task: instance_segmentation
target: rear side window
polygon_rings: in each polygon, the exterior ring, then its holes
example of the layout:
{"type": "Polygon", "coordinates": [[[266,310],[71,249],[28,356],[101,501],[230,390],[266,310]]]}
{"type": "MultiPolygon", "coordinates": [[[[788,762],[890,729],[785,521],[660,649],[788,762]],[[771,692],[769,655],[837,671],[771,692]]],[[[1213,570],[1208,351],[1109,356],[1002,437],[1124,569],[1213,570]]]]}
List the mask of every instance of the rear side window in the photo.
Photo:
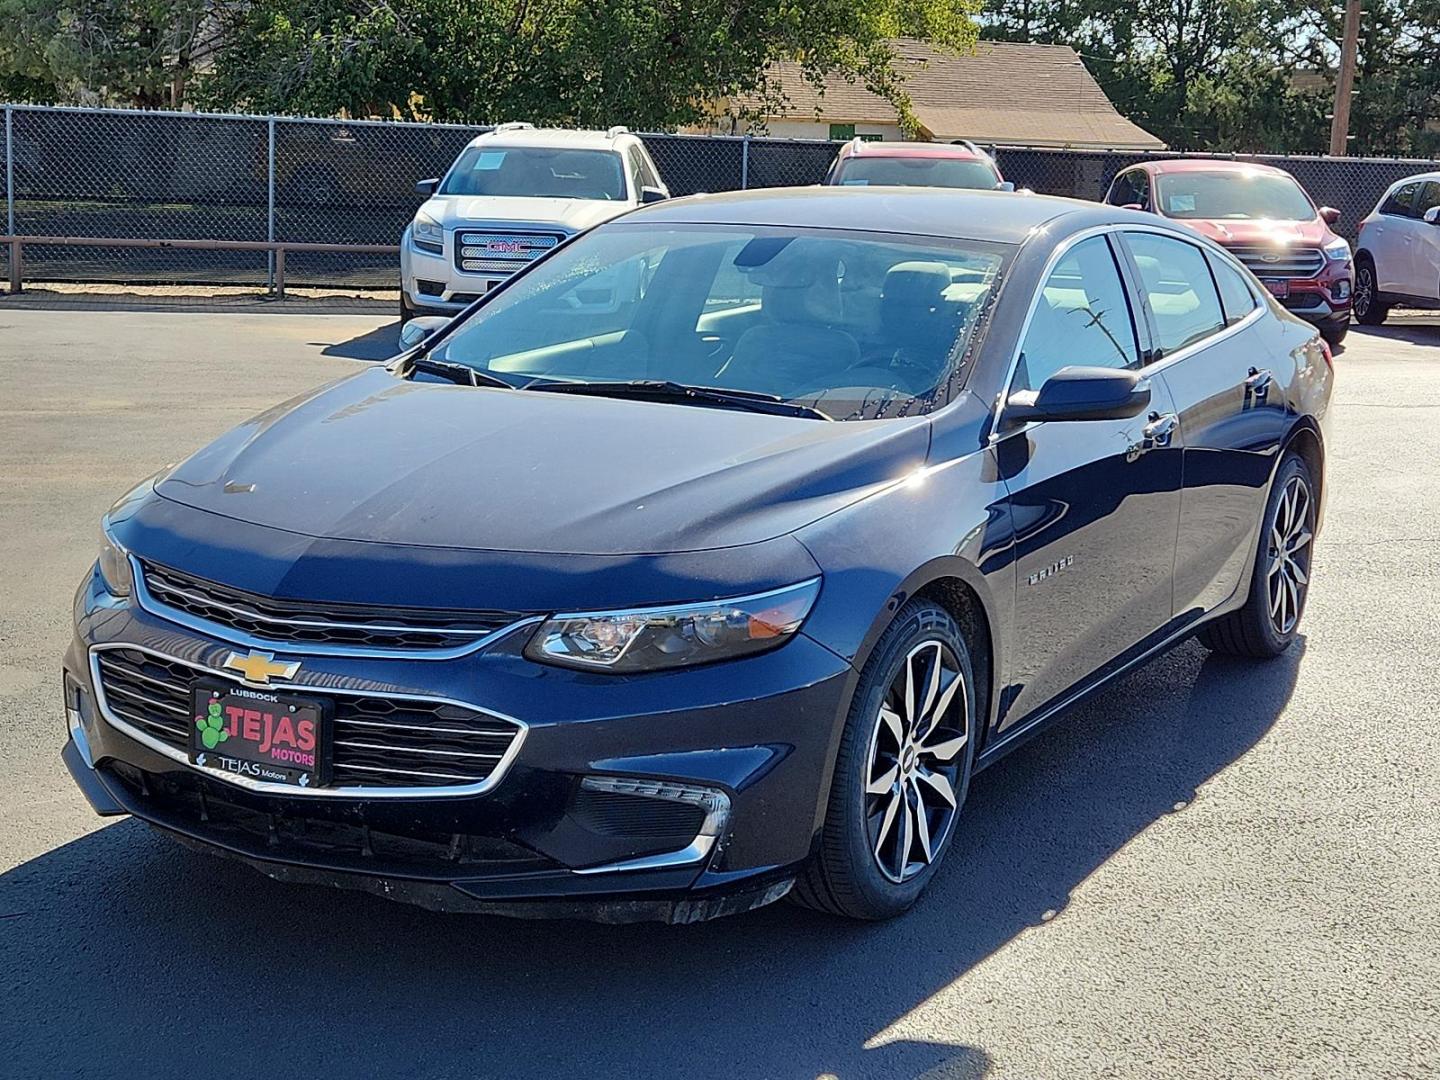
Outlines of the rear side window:
{"type": "Polygon", "coordinates": [[[1052,375],[1065,366],[1139,367],[1140,360],[1131,311],[1115,259],[1105,237],[1098,236],[1077,243],[1062,258],[1043,285],[1031,315],[1012,387],[1016,390],[1036,390],[1052,375]]]}
{"type": "Polygon", "coordinates": [[[1225,326],[1225,319],[1204,252],[1193,244],[1152,233],[1132,232],[1125,235],[1140,273],[1142,291],[1153,315],[1158,345],[1163,357],[1216,333],[1225,326]]]}
{"type": "Polygon", "coordinates": [[[1400,186],[1387,196],[1380,208],[1380,213],[1390,215],[1411,216],[1412,208],[1421,186],[1421,182],[1412,182],[1400,186]]]}
{"type": "Polygon", "coordinates": [[[1242,273],[1226,260],[1212,254],[1209,259],[1219,290],[1227,326],[1233,325],[1248,316],[1258,305],[1257,298],[1242,273]]]}

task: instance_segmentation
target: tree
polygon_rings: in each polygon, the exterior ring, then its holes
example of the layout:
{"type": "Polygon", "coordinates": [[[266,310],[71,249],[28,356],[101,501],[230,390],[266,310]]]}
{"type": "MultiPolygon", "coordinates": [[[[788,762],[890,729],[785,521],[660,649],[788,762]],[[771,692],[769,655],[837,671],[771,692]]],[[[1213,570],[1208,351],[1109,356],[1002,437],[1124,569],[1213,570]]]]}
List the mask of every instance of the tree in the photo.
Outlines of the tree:
{"type": "Polygon", "coordinates": [[[490,0],[480,4],[447,0],[256,0],[222,10],[223,49],[202,93],[210,106],[324,115],[393,116],[474,123],[519,118],[548,123],[664,129],[705,120],[715,100],[745,95],[773,101],[779,91],[765,79],[768,64],[779,59],[797,60],[816,84],[829,74],[856,79],[909,111],[888,39],[907,33],[962,51],[974,44],[976,0],[490,0]]]}
{"type": "Polygon", "coordinates": [[[182,105],[188,79],[213,44],[209,37],[211,0],[0,0],[0,88],[20,96],[58,101],[91,101],[153,107],[182,105]]]}

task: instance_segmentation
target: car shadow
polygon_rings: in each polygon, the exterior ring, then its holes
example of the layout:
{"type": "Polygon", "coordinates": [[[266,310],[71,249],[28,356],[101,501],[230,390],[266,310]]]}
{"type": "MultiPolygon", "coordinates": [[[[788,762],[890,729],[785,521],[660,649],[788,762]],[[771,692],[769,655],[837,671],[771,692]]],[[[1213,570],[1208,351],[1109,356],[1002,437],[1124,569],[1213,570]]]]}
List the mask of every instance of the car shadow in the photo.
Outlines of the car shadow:
{"type": "Polygon", "coordinates": [[[396,356],[400,351],[399,338],[400,324],[397,320],[345,341],[333,343],[322,349],[322,355],[369,361],[384,361],[396,356]]]}
{"type": "MultiPolygon", "coordinates": [[[[113,1073],[121,1061],[142,1062],[145,1074],[538,1077],[575,1072],[586,1076],[863,1077],[981,1077],[991,1064],[983,1046],[888,1039],[885,1031],[1021,933],[1062,917],[1075,889],[1139,833],[1188,808],[1202,785],[1257,744],[1287,706],[1303,654],[1303,641],[1278,661],[1261,664],[1213,656],[1193,642],[1110,686],[1052,730],[976,779],[952,853],[920,904],[904,918],[885,924],[851,924],[782,904],[751,914],[686,928],[515,921],[429,913],[360,894],[281,885],[230,862],[190,853],[128,821],[100,829],[0,875],[0,963],[9,1000],[0,1024],[11,1076],[113,1073]]],[[[1188,858],[1180,834],[1170,834],[1176,860],[1188,858]]]]}
{"type": "Polygon", "coordinates": [[[1403,317],[1379,326],[1352,325],[1351,332],[1371,337],[1385,338],[1423,346],[1433,346],[1440,342],[1440,316],[1426,316],[1424,317],[1403,317]]]}
{"type": "Polygon", "coordinates": [[[395,310],[395,301],[362,296],[338,295],[306,296],[295,292],[282,300],[257,290],[198,289],[194,292],[137,292],[48,290],[43,287],[28,287],[18,295],[0,291],[0,310],[69,311],[106,311],[152,313],[354,315],[389,315],[395,310]]]}

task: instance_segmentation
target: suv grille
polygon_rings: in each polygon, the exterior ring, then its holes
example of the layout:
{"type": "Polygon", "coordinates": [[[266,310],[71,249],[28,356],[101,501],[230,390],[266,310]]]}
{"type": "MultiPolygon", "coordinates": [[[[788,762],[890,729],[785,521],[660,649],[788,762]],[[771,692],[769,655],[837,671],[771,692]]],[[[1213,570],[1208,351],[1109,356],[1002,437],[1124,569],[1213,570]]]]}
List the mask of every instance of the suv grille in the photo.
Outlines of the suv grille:
{"type": "Polygon", "coordinates": [[[324,603],[276,599],[255,594],[142,560],[141,565],[145,588],[157,602],[194,617],[274,643],[327,644],[408,650],[455,648],[466,646],[524,618],[522,613],[503,611],[454,611],[324,603]]]}
{"type": "Polygon", "coordinates": [[[1259,278],[1313,278],[1323,269],[1325,258],[1323,252],[1316,248],[1287,248],[1254,245],[1229,247],[1230,252],[1259,278]]]}
{"type": "MultiPolygon", "coordinates": [[[[316,686],[305,690],[333,700],[332,787],[438,787],[480,784],[489,778],[521,732],[516,724],[477,710],[444,702],[367,696],[316,686]]],[[[192,703],[191,682],[207,672],[136,649],[116,648],[96,652],[101,702],[111,714],[183,754],[188,752],[192,703]]]]}
{"type": "Polygon", "coordinates": [[[474,273],[493,273],[509,275],[523,268],[555,247],[565,237],[561,234],[507,232],[461,229],[455,233],[455,260],[458,270],[474,273]]]}

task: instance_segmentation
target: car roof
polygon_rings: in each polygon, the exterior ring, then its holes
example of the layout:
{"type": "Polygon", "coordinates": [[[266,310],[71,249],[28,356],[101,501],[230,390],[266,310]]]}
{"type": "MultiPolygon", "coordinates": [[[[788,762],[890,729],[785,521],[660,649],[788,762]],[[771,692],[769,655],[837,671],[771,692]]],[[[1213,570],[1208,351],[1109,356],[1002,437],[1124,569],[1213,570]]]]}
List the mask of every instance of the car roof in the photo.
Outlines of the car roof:
{"type": "Polygon", "coordinates": [[[971,160],[984,160],[977,154],[968,146],[946,143],[857,141],[847,147],[845,156],[884,157],[914,157],[971,160]]]}
{"type": "Polygon", "coordinates": [[[1087,201],[1051,196],[965,189],[871,186],[817,186],[757,189],[693,196],[652,204],[617,219],[617,223],[722,224],[847,229],[1018,244],[1040,228],[1054,223],[1055,230],[1066,232],[1103,224],[1156,224],[1155,215],[1087,201]]]}
{"type": "Polygon", "coordinates": [[[1143,161],[1142,166],[1154,174],[1193,172],[1250,173],[1259,172],[1274,174],[1293,178],[1292,174],[1281,168],[1257,162],[1226,159],[1196,158],[1143,161]]]}
{"type": "Polygon", "coordinates": [[[639,142],[637,138],[628,132],[610,132],[594,130],[582,130],[524,127],[513,127],[484,133],[473,139],[469,145],[516,147],[541,147],[614,150],[630,142],[639,142]]]}

